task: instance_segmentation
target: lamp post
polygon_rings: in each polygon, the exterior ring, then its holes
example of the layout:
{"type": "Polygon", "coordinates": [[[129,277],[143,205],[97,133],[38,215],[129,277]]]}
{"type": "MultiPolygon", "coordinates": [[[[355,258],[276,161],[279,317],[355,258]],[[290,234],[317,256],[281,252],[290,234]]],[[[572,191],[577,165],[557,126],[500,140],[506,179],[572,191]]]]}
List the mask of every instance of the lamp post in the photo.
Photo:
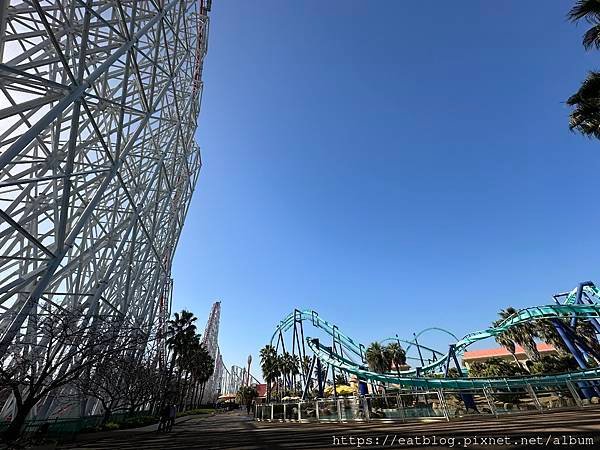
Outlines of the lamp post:
{"type": "Polygon", "coordinates": [[[250,384],[250,369],[252,360],[252,356],[250,354],[248,357],[247,364],[248,362],[247,375],[247,380],[246,385],[249,386],[250,384]]]}

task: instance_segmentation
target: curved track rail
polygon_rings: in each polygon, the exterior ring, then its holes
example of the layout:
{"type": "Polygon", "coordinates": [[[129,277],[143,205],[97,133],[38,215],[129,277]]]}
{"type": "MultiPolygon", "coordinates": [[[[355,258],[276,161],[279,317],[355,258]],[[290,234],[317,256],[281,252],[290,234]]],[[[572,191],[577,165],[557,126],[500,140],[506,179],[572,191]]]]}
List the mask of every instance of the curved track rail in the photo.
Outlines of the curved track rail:
{"type": "MultiPolygon", "coordinates": [[[[342,371],[353,374],[366,381],[373,381],[432,389],[444,388],[457,389],[480,389],[486,387],[505,387],[529,384],[548,384],[600,377],[600,368],[589,369],[555,375],[505,378],[446,378],[416,377],[416,370],[412,369],[395,373],[377,373],[369,370],[362,363],[364,346],[340,331],[338,327],[320,317],[314,310],[303,310],[291,313],[279,323],[271,339],[272,344],[277,335],[290,329],[297,320],[310,322],[315,327],[323,331],[337,341],[346,350],[347,356],[333,352],[331,347],[326,346],[318,340],[307,337],[306,341],[310,349],[323,361],[342,371]],[[354,361],[349,355],[357,356],[359,362],[354,361]]],[[[473,343],[496,336],[517,325],[541,319],[600,319],[600,303],[584,304],[577,304],[577,288],[567,294],[563,304],[539,306],[522,309],[493,327],[468,334],[454,344],[456,355],[460,354],[473,343]]],[[[430,373],[445,366],[450,354],[445,354],[435,361],[421,368],[421,373],[430,373]]],[[[600,299],[600,291],[593,285],[583,287],[583,293],[590,298],[600,299]]],[[[409,345],[417,345],[413,342],[395,338],[383,339],[403,342],[409,345]]]]}

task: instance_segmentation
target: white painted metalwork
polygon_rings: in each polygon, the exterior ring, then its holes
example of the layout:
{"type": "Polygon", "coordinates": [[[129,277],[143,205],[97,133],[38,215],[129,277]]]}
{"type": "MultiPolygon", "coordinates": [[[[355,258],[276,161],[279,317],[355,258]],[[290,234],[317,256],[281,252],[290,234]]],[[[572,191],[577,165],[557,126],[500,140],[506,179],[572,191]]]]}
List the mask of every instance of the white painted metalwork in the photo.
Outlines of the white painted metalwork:
{"type": "Polygon", "coordinates": [[[4,0],[0,2],[0,356],[5,362],[12,352],[20,351],[20,341],[44,304],[67,308],[75,305],[94,314],[117,315],[151,332],[164,325],[169,309],[171,264],[201,165],[200,151],[194,136],[202,92],[202,64],[207,49],[209,4],[204,0],[4,0]]]}

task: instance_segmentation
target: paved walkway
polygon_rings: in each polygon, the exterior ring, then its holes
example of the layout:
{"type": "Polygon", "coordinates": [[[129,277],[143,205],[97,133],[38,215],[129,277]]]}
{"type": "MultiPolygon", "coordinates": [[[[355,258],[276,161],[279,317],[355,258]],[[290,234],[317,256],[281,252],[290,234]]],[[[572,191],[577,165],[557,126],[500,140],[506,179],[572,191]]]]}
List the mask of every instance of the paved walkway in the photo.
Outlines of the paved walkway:
{"type": "Polygon", "coordinates": [[[158,433],[144,429],[118,431],[90,441],[59,447],[74,449],[132,449],[141,450],[186,449],[293,449],[358,448],[358,437],[363,439],[361,448],[424,448],[423,436],[429,436],[430,444],[441,443],[446,445],[430,445],[426,448],[449,448],[449,439],[454,438],[453,446],[463,448],[467,442],[463,438],[471,439],[469,448],[536,448],[528,444],[535,442],[541,444],[538,448],[549,446],[556,443],[555,439],[561,439],[561,443],[568,442],[568,438],[581,439],[584,435],[594,438],[594,445],[582,445],[583,440],[561,448],[600,448],[600,409],[564,411],[541,414],[518,415],[500,418],[471,418],[459,421],[427,423],[419,422],[405,423],[349,423],[343,424],[259,423],[244,414],[233,412],[206,417],[194,417],[176,424],[170,433],[158,433]],[[495,439],[504,438],[510,441],[510,446],[503,442],[492,442],[491,438],[495,439]],[[400,438],[405,438],[404,445],[398,445],[400,438]],[[367,445],[367,438],[371,438],[371,446],[367,445]],[[528,439],[526,446],[521,439],[528,439]]]}

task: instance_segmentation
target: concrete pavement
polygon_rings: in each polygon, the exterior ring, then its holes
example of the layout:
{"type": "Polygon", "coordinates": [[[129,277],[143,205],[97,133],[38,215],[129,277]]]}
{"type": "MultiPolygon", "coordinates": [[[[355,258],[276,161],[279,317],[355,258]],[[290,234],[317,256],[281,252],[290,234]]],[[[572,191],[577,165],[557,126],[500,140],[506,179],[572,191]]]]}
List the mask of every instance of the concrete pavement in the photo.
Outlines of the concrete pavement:
{"type": "Polygon", "coordinates": [[[600,444],[600,409],[577,410],[509,416],[498,419],[475,417],[452,422],[366,423],[310,423],[274,423],[254,422],[251,417],[236,411],[207,417],[194,417],[176,424],[170,433],[157,433],[146,429],[124,430],[90,441],[67,445],[59,448],[80,449],[134,449],[139,450],[188,449],[275,449],[402,448],[534,448],[551,447],[559,442],[562,448],[598,448],[600,444]]]}

